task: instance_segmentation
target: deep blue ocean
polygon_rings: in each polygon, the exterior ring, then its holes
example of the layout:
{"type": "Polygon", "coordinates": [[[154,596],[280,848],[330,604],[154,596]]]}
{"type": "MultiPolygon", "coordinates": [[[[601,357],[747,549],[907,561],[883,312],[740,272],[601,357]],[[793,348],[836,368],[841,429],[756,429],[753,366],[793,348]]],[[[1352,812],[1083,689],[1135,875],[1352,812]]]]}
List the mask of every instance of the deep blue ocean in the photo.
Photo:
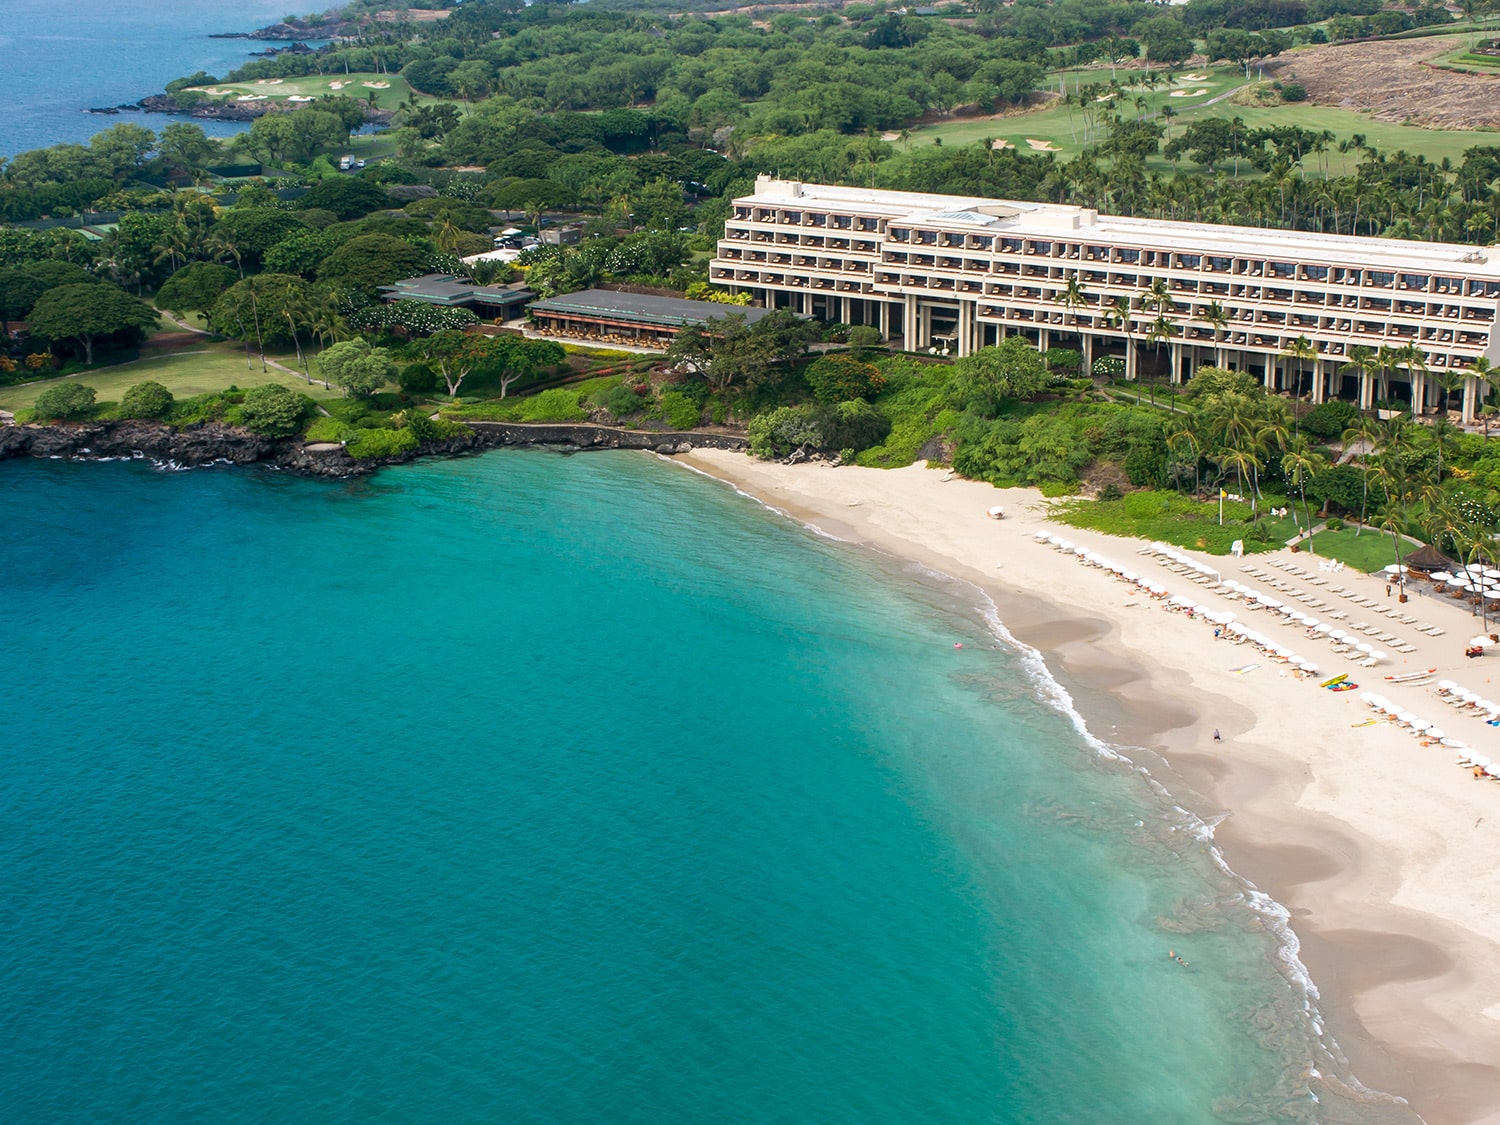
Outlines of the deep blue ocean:
{"type": "Polygon", "coordinates": [[[0,645],[0,1112],[7,1121],[1004,1122],[1392,1121],[1306,1077],[1338,1070],[1273,915],[1217,864],[1199,824],[1079,729],[1056,688],[1006,636],[979,592],[818,537],[718,484],[641,454],[514,452],[386,470],[371,480],[329,484],[256,470],[163,471],[143,462],[1,464],[0,645]]]}
{"type": "Polygon", "coordinates": [[[111,116],[88,114],[88,108],[132,103],[149,94],[160,93],[167,82],[202,69],[218,77],[250,60],[250,53],[277,44],[207,37],[213,33],[249,32],[304,9],[280,0],[240,0],[230,5],[205,0],[0,0],[0,158],[58,143],[82,143],[115,123],[137,123],[158,132],[173,121],[192,120],[211,135],[227,136],[246,126],[155,114],[127,113],[111,116]]]}

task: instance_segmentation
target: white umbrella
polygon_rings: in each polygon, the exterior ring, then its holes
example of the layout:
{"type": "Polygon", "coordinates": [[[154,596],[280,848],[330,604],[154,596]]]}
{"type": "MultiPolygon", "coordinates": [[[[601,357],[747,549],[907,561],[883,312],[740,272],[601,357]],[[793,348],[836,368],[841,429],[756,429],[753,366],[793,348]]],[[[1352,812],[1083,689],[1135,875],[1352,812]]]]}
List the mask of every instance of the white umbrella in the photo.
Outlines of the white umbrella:
{"type": "Polygon", "coordinates": [[[1409,711],[1399,711],[1396,716],[1397,720],[1404,724],[1409,724],[1417,718],[1415,714],[1409,711]]]}
{"type": "Polygon", "coordinates": [[[1132,571],[1123,571],[1121,576],[1127,581],[1134,583],[1138,583],[1140,580],[1139,575],[1132,571]]]}
{"type": "Polygon", "coordinates": [[[1429,726],[1426,731],[1427,736],[1431,738],[1442,740],[1446,738],[1445,732],[1433,726],[1429,726]]]}
{"type": "Polygon", "coordinates": [[[1318,665],[1309,661],[1303,661],[1301,664],[1302,669],[1306,672],[1313,674],[1319,673],[1320,669],[1318,665]]]}
{"type": "Polygon", "coordinates": [[[1398,716],[1402,710],[1398,705],[1388,702],[1381,707],[1382,711],[1389,716],[1398,716]]]}
{"type": "Polygon", "coordinates": [[[1312,627],[1316,633],[1323,634],[1332,634],[1332,626],[1325,623],[1320,623],[1312,627]]]}
{"type": "Polygon", "coordinates": [[[1437,688],[1441,691],[1451,691],[1457,687],[1456,683],[1451,680],[1446,679],[1438,681],[1437,688]]]}
{"type": "Polygon", "coordinates": [[[1335,641],[1341,641],[1347,639],[1348,635],[1344,630],[1334,629],[1329,632],[1329,638],[1335,641]]]}
{"type": "Polygon", "coordinates": [[[1409,725],[1414,732],[1421,733],[1426,732],[1432,727],[1431,723],[1425,720],[1415,719],[1409,725]]]}
{"type": "Polygon", "coordinates": [[[1383,663],[1389,660],[1389,656],[1383,650],[1375,650],[1370,653],[1370,657],[1378,662],[1383,663]]]}
{"type": "Polygon", "coordinates": [[[1303,622],[1307,628],[1317,628],[1321,623],[1319,619],[1308,615],[1303,622]]]}
{"type": "Polygon", "coordinates": [[[1358,642],[1355,647],[1357,651],[1368,654],[1374,651],[1373,645],[1372,645],[1367,642],[1358,642]]]}
{"type": "Polygon", "coordinates": [[[1054,537],[1051,534],[1045,531],[1037,531],[1034,537],[1038,542],[1045,542],[1054,537]]]}

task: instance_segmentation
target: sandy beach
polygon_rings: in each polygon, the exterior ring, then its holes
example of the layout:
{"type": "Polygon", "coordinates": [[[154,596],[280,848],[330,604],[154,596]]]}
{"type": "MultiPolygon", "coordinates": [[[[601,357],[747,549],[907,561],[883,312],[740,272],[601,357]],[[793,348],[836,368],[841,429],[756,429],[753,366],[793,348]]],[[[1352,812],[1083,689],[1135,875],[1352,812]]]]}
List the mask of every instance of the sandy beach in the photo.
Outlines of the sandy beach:
{"type": "Polygon", "coordinates": [[[1444,633],[1435,638],[1329,591],[1338,584],[1385,607],[1385,582],[1346,569],[1330,582],[1310,556],[1284,551],[1236,559],[1196,556],[1227,578],[1285,597],[1311,598],[1394,635],[1413,652],[1388,651],[1392,661],[1366,670],[1271,610],[1250,610],[1207,584],[1194,584],[1158,557],[1138,553],[1141,543],[1056,525],[1045,518],[1046,503],[1035,490],[1001,490],[918,465],[895,471],[760,462],[738,453],[702,450],[674,458],[830,535],[973,582],[989,593],[1015,637],[1040,651],[1096,734],[1131,751],[1184,806],[1206,819],[1222,816],[1215,838],[1233,869],[1288,908],[1328,1027],[1364,1085],[1403,1097],[1428,1122],[1500,1122],[1500,839],[1500,783],[1475,779],[1445,746],[1425,746],[1406,729],[1375,717],[1360,695],[1375,690],[1489,757],[1500,757],[1500,730],[1438,698],[1435,681],[1445,677],[1489,697],[1500,692],[1500,653],[1466,660],[1465,641],[1480,629],[1466,606],[1437,596],[1413,596],[1404,610],[1444,633]],[[1101,568],[1086,566],[1035,538],[1043,530],[1066,536],[1203,605],[1237,613],[1242,622],[1320,664],[1318,677],[1300,678],[1248,645],[1215,638],[1212,624],[1177,613],[1101,568]],[[1346,671],[1362,690],[1336,693],[1321,689],[1317,680],[1346,671]],[[1433,682],[1402,684],[1384,678],[1435,668],[1433,682]],[[1283,573],[1269,562],[1291,563],[1311,577],[1283,573]],[[997,503],[1006,509],[1003,521],[986,516],[997,503]]]}

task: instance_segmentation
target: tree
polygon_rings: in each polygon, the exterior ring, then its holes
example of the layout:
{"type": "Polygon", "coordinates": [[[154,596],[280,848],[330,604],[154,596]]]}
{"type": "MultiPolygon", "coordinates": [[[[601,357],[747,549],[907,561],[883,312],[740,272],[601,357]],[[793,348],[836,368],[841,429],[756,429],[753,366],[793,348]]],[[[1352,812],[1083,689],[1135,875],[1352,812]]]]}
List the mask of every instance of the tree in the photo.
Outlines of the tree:
{"type": "Polygon", "coordinates": [[[294,342],[295,324],[288,321],[285,312],[308,303],[309,287],[299,278],[289,275],[267,273],[253,276],[234,284],[219,297],[208,314],[209,325],[217,332],[231,339],[247,342],[254,339],[262,354],[267,346],[281,346],[294,342]]]}
{"type": "Polygon", "coordinates": [[[340,176],[322,180],[296,203],[299,210],[320,209],[332,212],[341,220],[351,220],[390,205],[386,189],[370,181],[358,177],[340,176]]]}
{"type": "Polygon", "coordinates": [[[44,293],[37,301],[27,322],[33,334],[53,341],[76,340],[84,346],[86,364],[92,366],[94,343],[101,338],[129,333],[136,337],[158,323],[159,313],[144,302],[107,283],[63,285],[44,293]]]}
{"type": "Polygon", "coordinates": [[[165,417],[171,410],[174,403],[174,396],[166,387],[156,381],[147,381],[130,387],[122,397],[120,411],[123,417],[137,419],[159,419],[165,417]]]}
{"type": "Polygon", "coordinates": [[[1197,319],[1211,327],[1214,334],[1215,360],[1219,368],[1223,368],[1223,357],[1221,343],[1224,330],[1230,322],[1230,316],[1221,302],[1216,300],[1210,302],[1198,315],[1197,319]]]}
{"type": "Polygon", "coordinates": [[[815,396],[822,402],[830,403],[873,398],[885,386],[885,380],[876,366],[847,355],[829,355],[814,361],[806,370],[805,377],[815,396]]]}
{"type": "Polygon", "coordinates": [[[1306,439],[1300,437],[1290,444],[1283,455],[1282,469],[1288,483],[1299,491],[1302,500],[1304,519],[1304,528],[1309,537],[1309,551],[1315,554],[1311,538],[1311,521],[1307,500],[1306,483],[1328,466],[1327,459],[1320,453],[1309,450],[1306,439]]]}
{"type": "Polygon", "coordinates": [[[396,368],[387,349],[373,347],[364,339],[354,339],[335,344],[323,351],[317,358],[316,363],[323,378],[340,386],[348,397],[364,398],[372,395],[396,376],[396,368]]]}
{"type": "Polygon", "coordinates": [[[223,293],[237,282],[235,270],[216,262],[193,262],[173,273],[161,287],[156,298],[159,306],[179,315],[189,312],[207,313],[223,293]]]}
{"type": "Polygon", "coordinates": [[[1021,336],[1008,336],[998,345],[983,348],[955,362],[947,393],[954,405],[984,417],[995,417],[1004,399],[1030,399],[1044,389],[1052,379],[1040,353],[1021,336]]]}
{"type": "Polygon", "coordinates": [[[47,285],[37,278],[16,269],[0,270],[0,330],[5,338],[9,337],[11,319],[23,319],[30,313],[36,302],[47,291],[47,285]]]}
{"type": "Polygon", "coordinates": [[[65,382],[46,388],[38,394],[33,409],[35,417],[64,420],[85,416],[93,410],[96,394],[93,388],[79,383],[65,382]]]}
{"type": "Polygon", "coordinates": [[[320,280],[360,290],[373,294],[378,287],[421,274],[426,270],[427,257],[424,252],[402,239],[387,234],[373,233],[358,236],[350,240],[323,261],[318,272],[320,280]]]}
{"type": "Polygon", "coordinates": [[[1057,292],[1053,299],[1069,313],[1070,323],[1076,324],[1078,310],[1088,306],[1088,299],[1084,285],[1080,282],[1079,273],[1075,270],[1066,274],[1064,287],[1057,292]]]}
{"type": "Polygon", "coordinates": [[[255,433],[272,438],[287,437],[297,433],[306,404],[304,400],[285,386],[273,383],[252,388],[245,393],[241,414],[246,427],[255,433]]]}
{"type": "Polygon", "coordinates": [[[421,341],[419,350],[424,360],[441,375],[450,398],[456,397],[464,380],[478,363],[485,359],[491,346],[492,338],[483,336],[469,336],[458,330],[446,329],[437,332],[421,341]]]}
{"type": "Polygon", "coordinates": [[[1288,360],[1296,361],[1295,373],[1296,384],[1292,391],[1294,395],[1300,395],[1300,380],[1302,372],[1302,364],[1308,362],[1316,363],[1319,354],[1317,348],[1306,335],[1296,337],[1285,345],[1280,354],[1288,360]]]}

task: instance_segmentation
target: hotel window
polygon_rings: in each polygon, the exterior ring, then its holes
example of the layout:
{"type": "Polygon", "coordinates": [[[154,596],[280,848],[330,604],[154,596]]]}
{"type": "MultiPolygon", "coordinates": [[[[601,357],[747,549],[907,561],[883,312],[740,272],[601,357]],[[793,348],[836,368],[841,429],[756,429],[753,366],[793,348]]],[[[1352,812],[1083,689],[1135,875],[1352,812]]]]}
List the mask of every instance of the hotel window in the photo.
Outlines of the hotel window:
{"type": "Polygon", "coordinates": [[[750,220],[752,213],[751,209],[746,207],[735,207],[735,218],[741,220],[750,220]]]}
{"type": "Polygon", "coordinates": [[[1000,249],[1004,252],[1016,253],[1022,250],[1022,240],[1013,238],[1001,238],[1000,249]]]}
{"type": "Polygon", "coordinates": [[[1109,261],[1109,252],[1108,248],[1101,246],[1089,246],[1085,248],[1087,256],[1091,259],[1101,261],[1109,261]]]}
{"type": "Polygon", "coordinates": [[[1050,242],[1038,241],[1032,241],[1028,249],[1030,253],[1040,255],[1050,255],[1052,250],[1052,245],[1050,242]]]}
{"type": "Polygon", "coordinates": [[[908,242],[910,235],[910,231],[906,229],[892,227],[888,233],[891,240],[902,242],[908,242]]]}
{"type": "Polygon", "coordinates": [[[1400,284],[1409,289],[1416,289],[1425,290],[1430,278],[1426,275],[1421,275],[1404,273],[1400,275],[1400,284]]]}
{"type": "Polygon", "coordinates": [[[1211,256],[1207,260],[1209,270],[1215,272],[1230,272],[1232,268],[1232,262],[1230,258],[1225,257],[1211,256]]]}
{"type": "Polygon", "coordinates": [[[1389,287],[1393,285],[1395,280],[1395,276],[1393,272],[1376,271],[1369,271],[1367,275],[1367,280],[1369,284],[1379,287],[1389,287]]]}
{"type": "Polygon", "coordinates": [[[799,211],[787,211],[782,214],[780,222],[790,225],[801,225],[802,219],[802,213],[799,211]]]}
{"type": "Polygon", "coordinates": [[[1327,279],[1329,272],[1328,267],[1322,266],[1306,266],[1304,269],[1304,275],[1307,279],[1319,281],[1323,281],[1327,279]]]}
{"type": "Polygon", "coordinates": [[[1268,262],[1269,270],[1274,277],[1290,278],[1295,276],[1295,267],[1293,263],[1277,262],[1268,262]]]}
{"type": "Polygon", "coordinates": [[[1133,249],[1123,249],[1119,251],[1119,261],[1129,263],[1135,263],[1139,261],[1140,257],[1140,251],[1133,249]]]}
{"type": "Polygon", "coordinates": [[[1198,255],[1178,255],[1177,264],[1178,268],[1193,269],[1200,269],[1202,258],[1198,255]]]}

